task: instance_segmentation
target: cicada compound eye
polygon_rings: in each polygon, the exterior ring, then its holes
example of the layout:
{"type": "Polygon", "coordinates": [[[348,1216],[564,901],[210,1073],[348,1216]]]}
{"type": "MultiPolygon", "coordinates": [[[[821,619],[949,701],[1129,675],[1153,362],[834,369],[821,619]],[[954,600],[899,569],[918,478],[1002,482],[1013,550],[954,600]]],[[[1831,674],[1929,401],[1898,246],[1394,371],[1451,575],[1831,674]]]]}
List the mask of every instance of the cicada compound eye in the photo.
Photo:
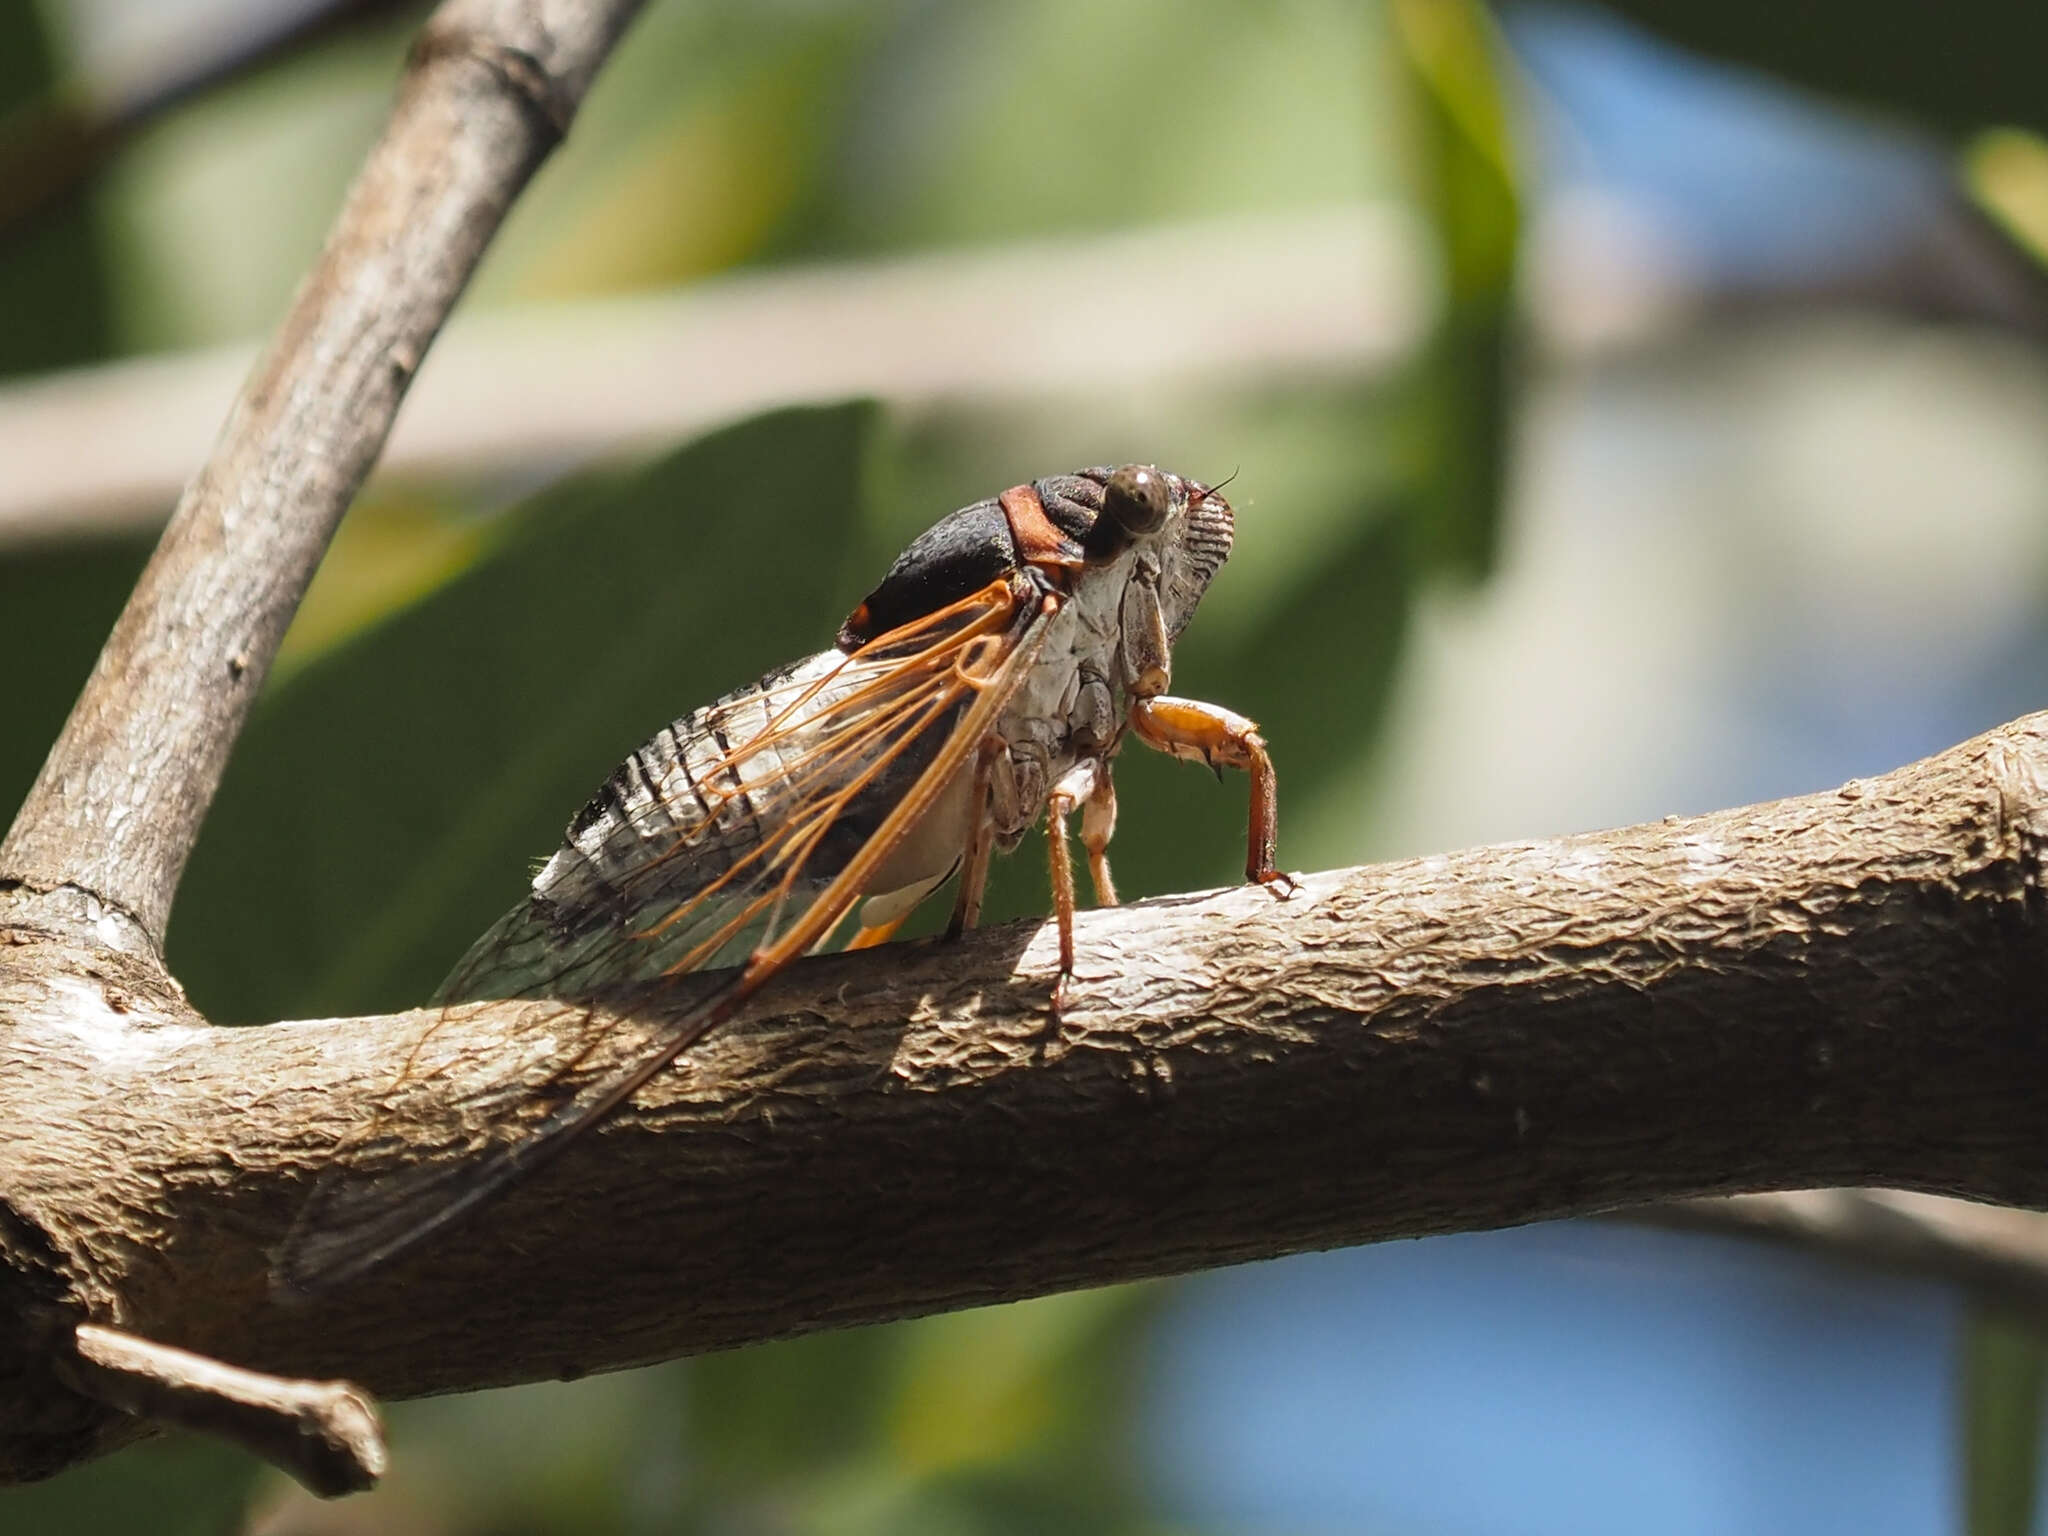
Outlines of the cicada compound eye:
{"type": "Polygon", "coordinates": [[[1111,520],[1127,539],[1156,531],[1165,522],[1170,506],[1170,493],[1164,474],[1151,466],[1127,465],[1115,471],[1110,477],[1105,488],[1102,515],[1111,520]]]}

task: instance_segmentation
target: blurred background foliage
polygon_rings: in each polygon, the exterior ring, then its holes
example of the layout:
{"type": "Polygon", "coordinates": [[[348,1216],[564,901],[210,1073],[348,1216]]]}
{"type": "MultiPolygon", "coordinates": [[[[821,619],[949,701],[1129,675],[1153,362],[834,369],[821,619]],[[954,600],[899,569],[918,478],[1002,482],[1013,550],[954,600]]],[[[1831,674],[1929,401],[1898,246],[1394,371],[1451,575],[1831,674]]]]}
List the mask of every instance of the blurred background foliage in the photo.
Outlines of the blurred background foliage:
{"type": "MultiPolygon", "coordinates": [[[[344,525],[234,762],[173,916],[172,963],[202,1008],[227,1021],[345,1013],[413,1003],[503,906],[594,784],[655,725],[778,662],[817,648],[906,539],[947,509],[1039,472],[1142,458],[1233,483],[1240,547],[1177,655],[1177,684],[1260,718],[1285,779],[1284,861],[1297,869],[1706,808],[1876,772],[2039,704],[2048,646],[2048,376],[2041,367],[2048,182],[2038,70],[2048,13],[2017,0],[1950,21],[1913,2],[1482,7],[1473,0],[655,0],[493,250],[466,306],[514,319],[560,301],[666,291],[712,275],[1168,229],[1369,207],[1423,233],[1432,265],[1400,357],[1289,377],[1256,366],[1259,346],[1148,391],[1103,391],[1085,351],[1057,378],[916,407],[857,401],[776,411],[649,456],[380,477],[344,525]]],[[[1576,1226],[1388,1247],[815,1338],[589,1381],[395,1408],[396,1472],[376,1495],[325,1508],[219,1447],[165,1440],[0,1500],[0,1526],[22,1531],[754,1532],[2039,1530],[2040,1341],[1943,1293],[1678,1236],[1576,1226]]],[[[0,374],[22,377],[257,338],[276,322],[381,118],[421,7],[382,0],[0,0],[0,374]]],[[[151,543],[150,516],[0,537],[0,609],[17,654],[0,745],[0,794],[24,790],[151,543]]],[[[1243,791],[1137,752],[1120,769],[1119,881],[1133,896],[1227,882],[1241,860],[1243,791]]],[[[999,868],[993,918],[1044,911],[1042,861],[1026,853],[999,868]]],[[[1103,354],[1156,343],[1106,324],[1103,354]]]]}

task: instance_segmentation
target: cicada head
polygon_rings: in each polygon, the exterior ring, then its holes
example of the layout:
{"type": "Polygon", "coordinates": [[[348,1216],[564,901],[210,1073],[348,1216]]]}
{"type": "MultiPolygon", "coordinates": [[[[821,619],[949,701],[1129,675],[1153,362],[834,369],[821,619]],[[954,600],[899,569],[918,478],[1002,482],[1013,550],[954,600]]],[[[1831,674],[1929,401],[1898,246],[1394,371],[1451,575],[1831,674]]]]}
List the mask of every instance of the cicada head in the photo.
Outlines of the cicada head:
{"type": "Polygon", "coordinates": [[[1161,606],[1170,637],[1177,637],[1232,545],[1233,511],[1218,491],[1152,466],[1128,465],[1047,477],[952,513],[914,540],[841,628],[837,644],[848,653],[881,635],[925,617],[1028,564],[1058,570],[1075,585],[1126,578],[1137,557],[1147,553],[1158,563],[1161,606]]]}
{"type": "Polygon", "coordinates": [[[1170,639],[1179,637],[1209,583],[1231,552],[1234,526],[1233,510],[1220,493],[1201,483],[1152,466],[1128,465],[1043,478],[1035,486],[1049,520],[1072,540],[1084,562],[1083,581],[1089,568],[1122,567],[1125,554],[1149,553],[1158,561],[1161,604],[1170,639]]]}

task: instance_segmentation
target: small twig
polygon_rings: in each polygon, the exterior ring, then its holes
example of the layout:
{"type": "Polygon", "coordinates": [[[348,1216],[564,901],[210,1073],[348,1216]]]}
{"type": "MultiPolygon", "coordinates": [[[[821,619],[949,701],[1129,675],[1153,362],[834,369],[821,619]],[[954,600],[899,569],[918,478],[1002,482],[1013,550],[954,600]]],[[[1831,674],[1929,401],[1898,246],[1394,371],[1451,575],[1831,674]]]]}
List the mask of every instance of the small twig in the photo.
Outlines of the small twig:
{"type": "Polygon", "coordinates": [[[596,70],[641,0],[447,0],[424,29],[386,131],[354,183],[327,244],[268,355],[246,384],[209,463],[189,488],[0,851],[0,887],[84,890],[159,944],[173,893],[233,743],[332,533],[378,453],[413,375],[513,199],[561,135],[596,70]]]}
{"type": "Polygon", "coordinates": [[[1742,1235],[1797,1247],[1855,1265],[1956,1285],[1986,1303],[2048,1324],[2048,1215],[1917,1192],[1879,1189],[1819,1189],[1679,1201],[1620,1213],[1625,1219],[1650,1225],[1742,1235]]]}
{"type": "Polygon", "coordinates": [[[379,1416],[367,1395],[347,1381],[294,1380],[255,1372],[97,1324],[87,1323],[75,1327],[73,1355],[57,1357],[56,1368],[73,1388],[136,1417],[229,1439],[293,1476],[314,1493],[328,1498],[371,1488],[387,1469],[388,1457],[379,1416]]]}
{"type": "Polygon", "coordinates": [[[352,27],[359,27],[416,4],[416,0],[301,0],[295,5],[244,6],[240,15],[218,20],[185,49],[166,54],[160,46],[127,78],[109,82],[93,77],[83,88],[63,85],[0,120],[0,241],[16,238],[39,217],[63,205],[122,148],[172,108],[352,27]]]}

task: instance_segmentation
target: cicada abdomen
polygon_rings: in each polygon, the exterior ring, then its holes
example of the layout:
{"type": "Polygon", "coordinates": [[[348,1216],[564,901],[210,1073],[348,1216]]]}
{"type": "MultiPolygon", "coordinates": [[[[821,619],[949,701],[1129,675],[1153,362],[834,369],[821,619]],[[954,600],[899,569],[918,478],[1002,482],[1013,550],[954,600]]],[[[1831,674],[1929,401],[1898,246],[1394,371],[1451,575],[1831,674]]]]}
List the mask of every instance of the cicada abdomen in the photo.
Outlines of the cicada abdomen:
{"type": "MultiPolygon", "coordinates": [[[[937,753],[962,701],[935,693],[923,700],[924,729],[847,731],[842,717],[865,712],[889,663],[855,659],[835,650],[805,658],[666,726],[622,763],[570,824],[563,844],[535,876],[529,895],[475,942],[436,996],[442,1002],[525,996],[584,997],[669,974],[739,965],[773,933],[776,919],[808,908],[869,840],[937,753]]],[[[933,870],[906,872],[934,886],[951,870],[950,858],[933,870]]]]}

